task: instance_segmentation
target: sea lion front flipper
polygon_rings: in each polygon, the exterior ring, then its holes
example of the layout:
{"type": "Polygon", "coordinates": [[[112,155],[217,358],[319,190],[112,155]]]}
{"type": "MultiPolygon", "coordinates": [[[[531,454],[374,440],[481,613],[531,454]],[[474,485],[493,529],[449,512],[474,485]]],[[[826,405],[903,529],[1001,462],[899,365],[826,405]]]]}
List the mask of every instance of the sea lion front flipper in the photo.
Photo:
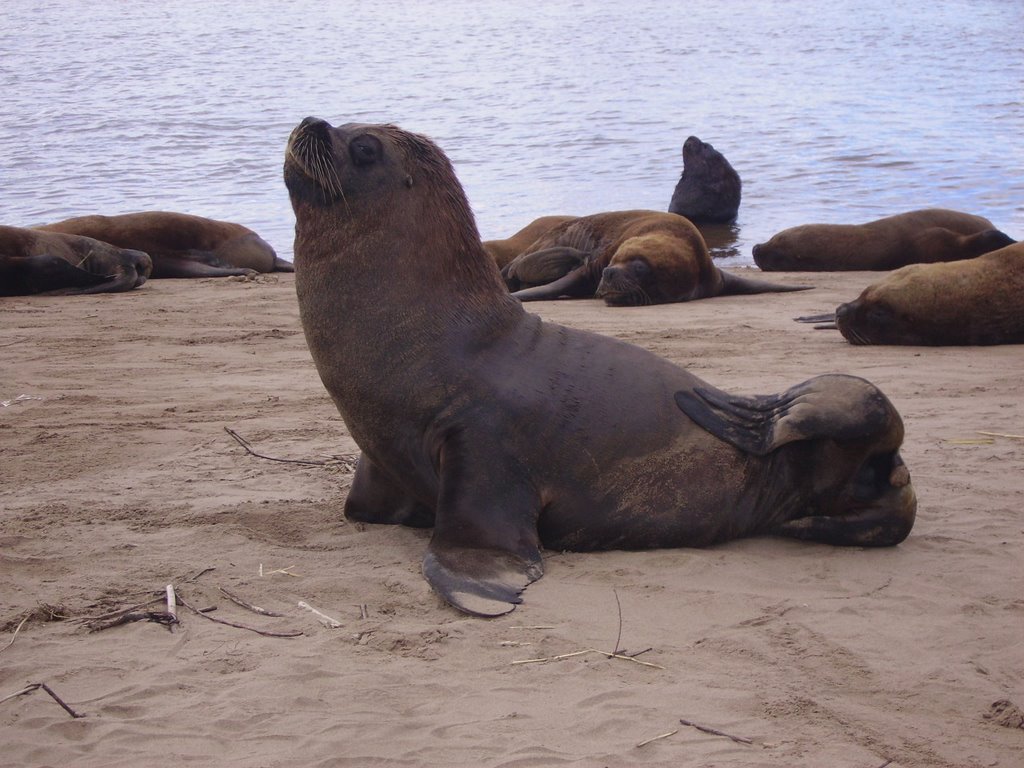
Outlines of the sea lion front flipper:
{"type": "Polygon", "coordinates": [[[502,275],[510,290],[517,290],[525,286],[546,285],[564,276],[584,263],[587,258],[587,253],[574,248],[559,246],[521,254],[514,259],[502,269],[502,275]]]}
{"type": "Polygon", "coordinates": [[[700,427],[747,453],[763,456],[787,443],[828,437],[840,441],[854,440],[875,433],[884,428],[890,417],[890,408],[884,395],[872,383],[854,376],[832,374],[815,377],[780,394],[757,396],[733,396],[709,386],[675,392],[675,399],[679,408],[700,427]]]}
{"type": "Polygon", "coordinates": [[[423,574],[434,590],[446,601],[459,610],[478,616],[495,616],[507,613],[521,602],[520,593],[543,574],[537,520],[541,506],[540,499],[523,469],[489,438],[483,442],[463,440],[461,432],[447,436],[440,452],[438,469],[440,478],[436,519],[433,535],[422,566],[423,574]]]}
{"type": "Polygon", "coordinates": [[[510,294],[522,301],[545,300],[551,300],[563,297],[577,298],[582,297],[592,297],[597,287],[598,281],[594,279],[587,264],[573,270],[561,278],[547,284],[516,291],[510,294]]]}
{"type": "Polygon", "coordinates": [[[806,323],[813,323],[817,324],[822,323],[835,323],[835,311],[827,313],[824,313],[816,315],[806,316],[800,316],[793,319],[797,322],[806,323]]]}
{"type": "Polygon", "coordinates": [[[468,614],[486,617],[503,615],[513,610],[521,601],[520,595],[525,588],[543,574],[543,568],[538,551],[536,561],[529,561],[505,551],[450,546],[438,541],[435,536],[423,560],[422,571],[429,584],[443,599],[454,607],[468,614]]]}
{"type": "Polygon", "coordinates": [[[767,293],[803,291],[813,289],[814,286],[800,286],[780,284],[762,280],[743,277],[722,270],[718,270],[721,276],[721,287],[718,293],[713,295],[745,295],[767,293]]]}

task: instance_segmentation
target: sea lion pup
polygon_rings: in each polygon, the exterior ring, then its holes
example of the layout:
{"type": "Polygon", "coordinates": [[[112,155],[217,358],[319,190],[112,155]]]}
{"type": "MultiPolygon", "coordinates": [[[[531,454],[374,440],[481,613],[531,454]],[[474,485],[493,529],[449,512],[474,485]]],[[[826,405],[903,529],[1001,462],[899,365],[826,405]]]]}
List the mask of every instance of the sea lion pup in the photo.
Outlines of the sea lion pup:
{"type": "Polygon", "coordinates": [[[724,156],[710,144],[702,141],[697,136],[689,136],[683,144],[682,153],[684,168],[671,197],[668,211],[685,217],[697,224],[710,223],[732,223],[736,219],[741,200],[741,181],[738,174],[724,156]]]}
{"type": "Polygon", "coordinates": [[[440,597],[470,615],[494,616],[512,610],[524,588],[543,574],[540,547],[577,550],[703,546],[743,536],[771,533],[837,544],[879,546],[898,544],[912,528],[916,503],[908,471],[898,455],[904,427],[892,404],[869,382],[850,376],[820,376],[778,395],[752,398],[730,396],[644,349],[608,337],[544,322],[507,293],[492,259],[483,249],[468,202],[447,158],[430,140],[389,125],[331,124],[306,117],[288,137],[283,173],[295,214],[296,287],[302,325],[319,374],[362,453],[344,508],[347,518],[366,522],[434,526],[421,570],[440,597]]]}
{"type": "Polygon", "coordinates": [[[557,225],[577,217],[566,215],[550,215],[538,218],[533,221],[506,239],[489,240],[483,242],[484,248],[494,259],[499,269],[504,267],[541,236],[557,225]]]}
{"type": "Polygon", "coordinates": [[[154,211],[107,216],[95,215],[77,217],[36,227],[41,230],[87,236],[125,248],[131,248],[146,251],[153,259],[153,278],[187,278],[235,276],[276,271],[294,272],[293,264],[279,258],[271,246],[251,230],[237,223],[220,221],[182,213],[154,211]]]}
{"type": "Polygon", "coordinates": [[[33,229],[0,225],[0,297],[44,293],[64,295],[127,291],[142,285],[150,274],[153,264],[145,252],[120,248],[92,238],[38,231],[33,229]]]}
{"type": "Polygon", "coordinates": [[[995,228],[989,220],[982,217],[950,210],[933,208],[912,211],[857,225],[811,224],[794,227],[779,232],[766,242],[755,245],[752,252],[755,263],[764,271],[812,271],[891,270],[915,263],[945,262],[973,258],[1013,243],[1013,239],[995,228]]]}
{"type": "Polygon", "coordinates": [[[502,274],[513,295],[523,301],[596,296],[615,306],[679,302],[725,295],[807,290],[805,286],[788,286],[736,276],[714,267],[705,242],[697,228],[686,218],[670,213],[640,210],[601,213],[572,219],[553,227],[505,267],[502,274]]]}
{"type": "Polygon", "coordinates": [[[893,272],[878,282],[866,288],[856,300],[840,305],[835,314],[836,327],[851,344],[956,345],[1016,344],[1024,342],[1024,243],[1017,243],[974,259],[938,264],[908,266],[893,272]]]}

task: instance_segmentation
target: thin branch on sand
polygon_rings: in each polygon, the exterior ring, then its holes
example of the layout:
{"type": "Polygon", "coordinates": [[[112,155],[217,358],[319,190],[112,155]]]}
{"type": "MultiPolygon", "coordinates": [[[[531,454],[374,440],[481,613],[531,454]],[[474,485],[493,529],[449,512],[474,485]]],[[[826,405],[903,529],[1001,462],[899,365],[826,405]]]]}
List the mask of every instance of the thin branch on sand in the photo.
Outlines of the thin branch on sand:
{"type": "Polygon", "coordinates": [[[675,729],[675,730],[665,733],[659,735],[645,740],[638,743],[635,747],[642,747],[647,745],[655,741],[667,738],[678,733],[679,729],[675,729]]]}
{"type": "Polygon", "coordinates": [[[356,458],[349,456],[332,456],[326,460],[285,459],[269,456],[256,452],[248,441],[230,428],[224,427],[225,431],[251,455],[258,458],[276,462],[316,466],[342,466],[354,471],[356,458]]]}
{"type": "Polygon", "coordinates": [[[25,616],[18,625],[15,630],[9,642],[2,648],[0,648],[0,653],[6,650],[13,645],[18,634],[24,625],[28,620],[30,616],[25,616]]]}
{"type": "Polygon", "coordinates": [[[619,659],[629,661],[644,666],[664,670],[665,668],[659,665],[648,662],[642,661],[633,657],[619,653],[608,652],[593,648],[589,648],[573,652],[550,657],[516,660],[512,660],[511,665],[517,665],[543,663],[558,661],[578,656],[594,653],[605,656],[610,659],[619,659]]]}
{"type": "Polygon", "coordinates": [[[271,611],[247,602],[220,586],[219,591],[230,600],[238,605],[247,609],[259,615],[271,617],[282,617],[283,614],[271,611]]]}
{"type": "Polygon", "coordinates": [[[689,726],[706,733],[727,738],[739,743],[752,745],[755,743],[750,739],[732,735],[714,728],[702,725],[686,719],[680,718],[679,722],[684,725],[689,726]]]}
{"type": "Polygon", "coordinates": [[[28,694],[36,690],[42,689],[68,713],[72,718],[82,718],[86,715],[77,712],[71,707],[45,683],[40,682],[31,684],[19,691],[0,699],[0,703],[2,703],[19,696],[28,694]]]}
{"type": "Polygon", "coordinates": [[[247,630],[262,635],[270,637],[287,638],[300,636],[304,633],[300,631],[295,631],[273,632],[239,624],[211,616],[188,603],[178,595],[178,601],[184,606],[196,614],[216,623],[228,626],[235,628],[247,630]]]}

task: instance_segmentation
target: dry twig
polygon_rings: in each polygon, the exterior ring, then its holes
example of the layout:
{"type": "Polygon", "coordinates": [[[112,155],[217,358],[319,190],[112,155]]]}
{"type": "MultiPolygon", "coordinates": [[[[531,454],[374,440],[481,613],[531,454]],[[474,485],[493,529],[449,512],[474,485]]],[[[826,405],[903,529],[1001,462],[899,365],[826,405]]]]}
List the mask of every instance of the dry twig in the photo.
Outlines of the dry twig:
{"type": "Polygon", "coordinates": [[[331,628],[338,628],[342,627],[342,623],[320,611],[304,601],[299,601],[297,606],[311,612],[319,618],[322,623],[331,628]]]}
{"type": "Polygon", "coordinates": [[[751,745],[754,743],[751,739],[732,735],[711,727],[701,725],[692,721],[686,719],[680,718],[680,723],[684,725],[689,726],[706,733],[731,739],[736,742],[751,745]]]}
{"type": "Polygon", "coordinates": [[[71,707],[45,683],[40,682],[31,684],[19,691],[0,699],[0,703],[2,703],[19,696],[28,694],[36,690],[42,689],[68,713],[72,718],[82,718],[86,715],[77,712],[71,707]]]}
{"type": "Polygon", "coordinates": [[[635,747],[642,747],[655,741],[667,738],[678,733],[679,729],[675,729],[675,730],[656,736],[640,742],[635,747]]]}
{"type": "Polygon", "coordinates": [[[270,617],[283,617],[283,614],[271,611],[247,602],[238,597],[222,587],[218,587],[219,591],[230,600],[238,605],[247,609],[257,614],[270,617]]]}
{"type": "Polygon", "coordinates": [[[252,449],[251,444],[236,432],[228,427],[224,427],[225,431],[234,439],[251,455],[255,457],[276,462],[316,466],[336,466],[340,465],[354,470],[355,461],[355,457],[341,456],[333,456],[327,460],[286,459],[273,457],[261,454],[252,449]]]}
{"type": "Polygon", "coordinates": [[[516,665],[551,662],[588,654],[595,653],[602,655],[610,659],[615,658],[630,661],[637,664],[657,669],[666,669],[659,665],[648,662],[642,661],[633,657],[619,653],[608,652],[593,648],[589,648],[573,652],[550,657],[517,660],[513,660],[511,664],[516,665]]]}
{"type": "Polygon", "coordinates": [[[300,636],[304,633],[300,631],[294,631],[276,632],[263,630],[213,617],[191,605],[179,596],[178,601],[187,608],[197,614],[209,620],[220,624],[254,632],[258,634],[270,637],[287,638],[300,636]]]}
{"type": "Polygon", "coordinates": [[[9,642],[2,648],[0,648],[0,653],[6,650],[13,645],[17,636],[21,629],[28,620],[30,616],[25,616],[18,625],[13,634],[9,642]]]}

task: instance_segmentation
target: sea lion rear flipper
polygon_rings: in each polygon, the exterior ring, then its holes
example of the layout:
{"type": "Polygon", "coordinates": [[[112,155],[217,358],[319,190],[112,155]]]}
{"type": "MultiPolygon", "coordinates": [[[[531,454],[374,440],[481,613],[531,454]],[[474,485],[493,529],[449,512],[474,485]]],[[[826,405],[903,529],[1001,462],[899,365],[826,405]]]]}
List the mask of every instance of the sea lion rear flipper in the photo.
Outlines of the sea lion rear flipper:
{"type": "Polygon", "coordinates": [[[748,397],[731,395],[711,387],[701,387],[676,392],[675,399],[678,406],[686,415],[705,430],[745,452],[762,456],[787,443],[826,437],[842,441],[854,440],[874,433],[883,428],[889,418],[887,400],[875,386],[861,378],[838,374],[815,377],[780,394],[748,397]]]}
{"type": "Polygon", "coordinates": [[[286,272],[295,272],[294,264],[275,255],[274,260],[273,271],[286,272]]]}
{"type": "Polygon", "coordinates": [[[719,269],[722,281],[721,289],[717,295],[745,295],[778,292],[788,292],[810,290],[814,286],[798,286],[779,284],[761,280],[743,277],[719,269]]]}

